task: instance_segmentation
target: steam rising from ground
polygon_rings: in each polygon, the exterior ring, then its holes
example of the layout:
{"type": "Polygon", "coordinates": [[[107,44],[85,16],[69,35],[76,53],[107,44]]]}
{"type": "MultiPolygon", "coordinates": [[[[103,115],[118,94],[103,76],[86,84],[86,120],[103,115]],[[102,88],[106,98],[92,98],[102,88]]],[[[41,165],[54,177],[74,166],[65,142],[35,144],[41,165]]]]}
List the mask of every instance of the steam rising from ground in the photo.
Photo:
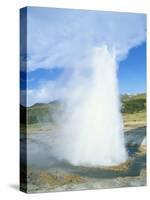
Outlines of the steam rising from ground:
{"type": "MultiPolygon", "coordinates": [[[[63,72],[60,77],[54,80],[49,80],[36,82],[36,87],[29,87],[27,91],[27,104],[29,106],[39,102],[49,102],[58,99],[64,99],[65,103],[65,111],[60,122],[62,127],[58,136],[56,144],[54,144],[53,152],[58,159],[62,160],[66,160],[71,163],[77,165],[90,165],[94,166],[105,165],[116,165],[127,160],[127,154],[125,149],[121,114],[120,113],[120,107],[117,77],[117,62],[123,59],[127,56],[130,49],[144,42],[146,38],[146,17],[144,14],[132,13],[120,13],[66,9],[48,8],[40,8],[28,7],[28,18],[27,29],[28,33],[27,44],[27,54],[21,48],[21,61],[22,71],[24,71],[26,64],[29,73],[40,68],[52,70],[56,68],[62,68],[63,72]],[[112,49],[114,47],[115,51],[112,49]]],[[[21,94],[22,99],[26,99],[24,96],[26,92],[22,89],[21,94]]],[[[22,20],[26,19],[26,13],[22,16],[22,20]]],[[[20,30],[24,33],[23,26],[20,30]]],[[[57,120],[61,116],[56,116],[57,120]]]]}
{"type": "MultiPolygon", "coordinates": [[[[56,79],[48,79],[44,78],[40,80],[36,80],[37,76],[32,79],[28,79],[27,104],[29,106],[41,102],[49,102],[58,99],[62,99],[68,95],[70,96],[70,90],[74,89],[76,84],[75,80],[76,78],[78,84],[82,80],[83,82],[83,75],[90,73],[89,64],[89,57],[91,57],[91,50],[105,45],[110,49],[115,47],[116,55],[116,60],[119,61],[127,57],[130,50],[131,49],[145,41],[146,37],[146,15],[137,13],[106,12],[104,11],[94,11],[70,9],[49,8],[27,7],[28,18],[27,29],[28,33],[27,42],[27,52],[21,49],[21,69],[23,72],[27,65],[27,71],[32,73],[39,69],[46,69],[51,70],[58,69],[63,69],[61,76],[56,79]],[[79,79],[79,75],[82,77],[79,79]]],[[[24,101],[26,93],[22,88],[21,103],[26,104],[24,101]]],[[[26,14],[22,16],[22,22],[26,18],[26,14]]],[[[21,29],[23,33],[27,30],[21,29]]]]}
{"type": "Polygon", "coordinates": [[[55,145],[55,151],[56,155],[59,159],[63,159],[75,165],[88,165],[92,166],[109,165],[115,165],[119,164],[123,162],[127,159],[127,155],[124,143],[123,129],[122,120],[120,112],[120,106],[118,89],[117,76],[117,66],[116,61],[115,52],[110,52],[105,45],[104,47],[99,48],[95,48],[92,52],[92,56],[90,60],[90,69],[89,67],[90,74],[86,80],[81,72],[82,71],[78,71],[77,76],[75,74],[73,82],[75,81],[75,87],[67,97],[66,102],[67,100],[63,121],[59,144],[55,145]]]}

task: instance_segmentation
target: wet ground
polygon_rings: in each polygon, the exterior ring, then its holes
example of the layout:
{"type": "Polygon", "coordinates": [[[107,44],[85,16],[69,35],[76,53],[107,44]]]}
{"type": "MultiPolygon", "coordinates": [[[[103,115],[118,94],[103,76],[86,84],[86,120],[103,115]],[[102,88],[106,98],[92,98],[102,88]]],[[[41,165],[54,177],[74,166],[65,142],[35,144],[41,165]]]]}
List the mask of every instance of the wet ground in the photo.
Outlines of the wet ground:
{"type": "MultiPolygon", "coordinates": [[[[57,160],[53,155],[52,150],[52,146],[54,146],[55,142],[58,137],[57,130],[46,131],[42,131],[34,133],[27,134],[27,158],[28,168],[27,172],[28,178],[28,185],[27,189],[29,193],[40,192],[59,191],[78,190],[108,188],[120,187],[137,186],[142,186],[146,185],[146,151],[145,144],[141,145],[145,137],[146,130],[145,126],[127,129],[125,135],[126,140],[126,144],[129,156],[128,161],[119,166],[113,167],[93,167],[73,166],[66,162],[57,160]]],[[[21,137],[21,142],[24,143],[24,134],[21,137]]],[[[24,164],[24,160],[22,160],[22,165],[24,164]]]]}

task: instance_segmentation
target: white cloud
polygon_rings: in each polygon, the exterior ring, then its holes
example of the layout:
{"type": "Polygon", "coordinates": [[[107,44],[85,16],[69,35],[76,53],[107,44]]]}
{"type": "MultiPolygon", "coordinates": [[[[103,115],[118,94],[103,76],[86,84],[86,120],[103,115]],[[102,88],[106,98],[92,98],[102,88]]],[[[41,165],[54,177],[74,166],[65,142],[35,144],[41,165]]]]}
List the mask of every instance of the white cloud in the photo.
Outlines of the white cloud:
{"type": "MultiPolygon", "coordinates": [[[[142,14],[121,13],[117,12],[88,11],[46,8],[32,8],[28,8],[28,29],[27,45],[28,49],[27,56],[27,71],[33,71],[39,68],[51,69],[57,67],[61,67],[65,68],[63,76],[65,77],[66,71],[71,70],[73,75],[72,79],[72,83],[75,82],[75,74],[84,74],[89,70],[90,56],[92,49],[106,45],[111,50],[115,50],[117,59],[120,60],[126,57],[130,49],[140,44],[146,40],[146,15],[142,14]]],[[[48,102],[57,98],[64,97],[70,90],[70,86],[71,82],[69,78],[68,83],[64,88],[62,78],[53,81],[49,81],[45,84],[43,84],[37,89],[28,90],[28,106],[36,102],[48,102]]]]}
{"type": "Polygon", "coordinates": [[[106,45],[110,48],[115,48],[119,58],[124,57],[132,47],[138,45],[144,41],[146,37],[146,16],[143,14],[120,13],[96,11],[88,11],[74,10],[47,8],[28,8],[28,59],[27,64],[29,72],[40,67],[43,68],[53,68],[57,66],[70,67],[78,67],[78,63],[86,56],[92,48],[99,46],[106,45]]]}

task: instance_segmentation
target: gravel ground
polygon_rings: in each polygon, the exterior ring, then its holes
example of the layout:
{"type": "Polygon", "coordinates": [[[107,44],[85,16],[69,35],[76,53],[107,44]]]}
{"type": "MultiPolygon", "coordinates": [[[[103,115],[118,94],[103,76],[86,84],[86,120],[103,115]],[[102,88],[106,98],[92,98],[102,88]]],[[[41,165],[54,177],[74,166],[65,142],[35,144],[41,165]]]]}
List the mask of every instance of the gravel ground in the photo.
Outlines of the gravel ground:
{"type": "MultiPolygon", "coordinates": [[[[146,130],[145,126],[139,127],[133,127],[132,125],[132,129],[128,128],[125,133],[126,143],[127,149],[129,154],[129,158],[127,162],[119,166],[115,167],[94,167],[96,168],[91,167],[73,166],[68,163],[56,160],[52,152],[52,145],[54,146],[57,139],[58,138],[57,131],[43,131],[31,133],[27,135],[27,156],[28,168],[27,172],[28,176],[28,193],[45,192],[50,192],[76,190],[96,189],[115,188],[119,187],[140,186],[146,186],[146,142],[145,136],[146,130]]],[[[24,143],[24,134],[21,137],[21,142],[24,143]]]]}

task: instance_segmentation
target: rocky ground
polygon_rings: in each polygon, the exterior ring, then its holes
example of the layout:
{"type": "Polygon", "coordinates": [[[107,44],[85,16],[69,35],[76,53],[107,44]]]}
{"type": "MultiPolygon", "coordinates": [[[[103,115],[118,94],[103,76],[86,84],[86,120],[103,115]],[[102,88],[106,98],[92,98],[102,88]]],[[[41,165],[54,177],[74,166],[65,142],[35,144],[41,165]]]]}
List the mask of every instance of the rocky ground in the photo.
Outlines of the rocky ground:
{"type": "MultiPolygon", "coordinates": [[[[146,128],[145,123],[129,123],[125,125],[125,136],[127,151],[128,149],[129,158],[127,162],[115,167],[88,167],[74,166],[67,163],[58,161],[50,154],[51,144],[54,144],[55,140],[57,136],[57,129],[45,127],[39,129],[35,128],[29,130],[29,134],[27,136],[27,156],[28,166],[27,175],[28,179],[27,181],[28,185],[27,189],[29,193],[42,192],[48,192],[76,190],[96,189],[109,188],[125,187],[134,186],[142,186],[146,185],[146,128]]],[[[21,142],[24,142],[25,135],[23,133],[21,136],[21,142]]]]}

